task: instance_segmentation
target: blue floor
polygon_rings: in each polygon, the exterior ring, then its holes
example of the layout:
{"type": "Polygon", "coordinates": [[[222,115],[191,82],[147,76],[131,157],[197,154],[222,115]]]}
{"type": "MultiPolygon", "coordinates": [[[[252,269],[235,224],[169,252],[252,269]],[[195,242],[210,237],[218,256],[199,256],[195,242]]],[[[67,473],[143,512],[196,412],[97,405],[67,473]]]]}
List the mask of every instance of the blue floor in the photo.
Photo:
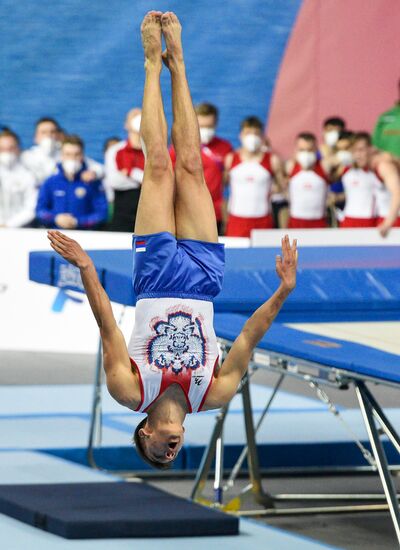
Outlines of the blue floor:
{"type": "MultiPolygon", "coordinates": [[[[13,387],[0,387],[0,452],[13,451],[39,451],[64,458],[74,462],[86,464],[86,451],[89,429],[92,386],[71,385],[67,386],[20,386],[17,393],[13,387]]],[[[279,392],[257,435],[261,466],[266,467],[287,467],[365,465],[365,461],[353,442],[352,437],[321,401],[283,392],[279,392]]],[[[103,423],[102,438],[95,456],[101,466],[113,469],[141,469],[143,464],[136,456],[131,440],[134,428],[141,416],[131,412],[115,403],[104,388],[103,395],[103,423]]],[[[188,415],[186,422],[186,438],[184,447],[176,464],[177,468],[196,469],[215,423],[215,411],[211,411],[195,415],[188,415]]],[[[232,402],[225,426],[224,433],[226,466],[231,466],[240,452],[245,440],[245,435],[240,396],[236,396],[232,402]]],[[[251,390],[254,418],[257,422],[271,393],[271,388],[251,384],[251,390]]],[[[360,412],[356,409],[341,410],[342,415],[360,440],[366,441],[366,432],[360,412]]],[[[386,411],[396,427],[400,427],[400,408],[386,411]]],[[[397,458],[393,452],[393,459],[397,458]]]]}

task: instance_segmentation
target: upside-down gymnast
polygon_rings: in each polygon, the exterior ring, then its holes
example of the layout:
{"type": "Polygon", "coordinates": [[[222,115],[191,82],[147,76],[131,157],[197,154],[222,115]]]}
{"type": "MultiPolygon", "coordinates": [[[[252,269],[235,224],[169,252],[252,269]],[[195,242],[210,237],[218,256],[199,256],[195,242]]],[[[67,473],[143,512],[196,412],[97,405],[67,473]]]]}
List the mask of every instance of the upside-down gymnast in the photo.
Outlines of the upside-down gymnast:
{"type": "Polygon", "coordinates": [[[190,413],[219,408],[232,399],[246,370],[254,348],[270,326],[295,284],[297,259],[296,241],[291,245],[287,236],[282,241],[282,256],[276,257],[276,270],[280,280],[279,288],[247,321],[222,365],[218,369],[218,347],[213,325],[213,299],[221,290],[224,265],[224,246],[218,243],[216,221],[212,201],[203,176],[198,124],[186,78],[181,39],[181,26],[175,14],[151,11],[144,18],[141,29],[145,60],[145,82],[140,133],[146,157],[144,177],[133,237],[135,255],[133,283],[137,299],[135,324],[128,347],[114,318],[109,299],[99,281],[92,261],[77,242],[57,231],[50,231],[48,235],[54,250],[79,269],[92,310],[99,327],[103,348],[103,362],[109,393],[121,404],[133,410],[148,413],[135,430],[134,439],[138,453],[150,465],[162,469],[169,468],[183,445],[185,416],[190,413]],[[171,76],[173,113],[172,140],[177,154],[174,172],[167,148],[167,128],[160,87],[162,61],[168,68],[171,76]],[[162,34],[166,44],[166,49],[162,54],[162,34]]]}

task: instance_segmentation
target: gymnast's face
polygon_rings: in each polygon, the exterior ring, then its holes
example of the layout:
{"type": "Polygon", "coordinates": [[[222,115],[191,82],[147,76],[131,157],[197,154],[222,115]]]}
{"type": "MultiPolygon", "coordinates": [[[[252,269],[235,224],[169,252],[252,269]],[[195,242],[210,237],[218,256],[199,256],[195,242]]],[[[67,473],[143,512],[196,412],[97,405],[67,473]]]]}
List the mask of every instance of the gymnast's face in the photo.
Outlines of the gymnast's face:
{"type": "Polygon", "coordinates": [[[147,425],[139,431],[139,436],[143,438],[143,444],[142,445],[148,458],[156,462],[165,463],[171,462],[175,459],[183,445],[184,439],[184,427],[178,424],[164,423],[158,423],[157,427],[151,427],[147,425]]]}

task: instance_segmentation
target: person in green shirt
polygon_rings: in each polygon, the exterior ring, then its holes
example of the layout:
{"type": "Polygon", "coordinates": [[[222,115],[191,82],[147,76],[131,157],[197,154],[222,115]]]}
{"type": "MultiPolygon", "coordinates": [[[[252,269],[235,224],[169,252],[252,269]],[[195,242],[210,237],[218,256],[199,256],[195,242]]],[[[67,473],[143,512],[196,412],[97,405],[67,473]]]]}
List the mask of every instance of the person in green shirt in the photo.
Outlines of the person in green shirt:
{"type": "Polygon", "coordinates": [[[380,115],[377,121],[373,134],[373,144],[379,149],[390,153],[399,159],[400,159],[400,79],[398,83],[399,98],[394,107],[380,115]]]}

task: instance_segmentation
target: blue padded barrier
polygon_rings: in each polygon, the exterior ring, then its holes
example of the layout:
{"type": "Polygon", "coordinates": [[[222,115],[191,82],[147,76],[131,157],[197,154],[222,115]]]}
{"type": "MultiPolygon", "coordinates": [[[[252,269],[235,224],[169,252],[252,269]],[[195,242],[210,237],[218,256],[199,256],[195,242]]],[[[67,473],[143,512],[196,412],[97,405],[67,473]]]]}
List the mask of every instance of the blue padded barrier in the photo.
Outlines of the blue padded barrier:
{"type": "MultiPolygon", "coordinates": [[[[400,319],[400,247],[351,247],[303,248],[300,253],[297,288],[286,302],[278,318],[280,322],[383,319],[388,320],[400,319]]],[[[272,294],[279,282],[275,271],[275,257],[280,249],[264,248],[244,249],[227,249],[225,276],[222,291],[214,302],[217,313],[225,311],[251,313],[272,294]]],[[[135,305],[135,298],[132,286],[132,252],[128,250],[89,251],[95,264],[105,288],[112,301],[128,305],[135,305]]],[[[67,263],[53,252],[30,252],[30,280],[74,290],[82,290],[78,270],[72,266],[59,267],[67,263]]]]}

